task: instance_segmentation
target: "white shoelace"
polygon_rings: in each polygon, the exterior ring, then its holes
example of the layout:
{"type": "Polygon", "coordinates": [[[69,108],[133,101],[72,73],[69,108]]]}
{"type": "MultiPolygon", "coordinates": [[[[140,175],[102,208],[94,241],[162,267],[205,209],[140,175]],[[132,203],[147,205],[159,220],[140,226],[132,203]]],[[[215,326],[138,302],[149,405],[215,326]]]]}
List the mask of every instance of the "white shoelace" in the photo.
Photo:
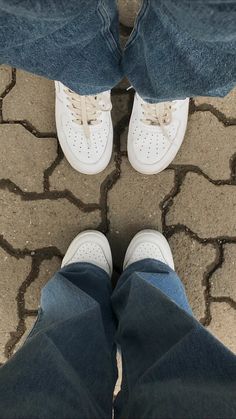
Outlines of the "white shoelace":
{"type": "Polygon", "coordinates": [[[100,118],[102,111],[111,111],[112,107],[109,95],[108,93],[102,93],[92,96],[82,96],[78,94],[67,88],[64,89],[69,101],[68,107],[71,111],[74,118],[73,122],[83,126],[84,132],[87,139],[90,140],[91,136],[90,127],[92,125],[96,125],[102,122],[100,118]]]}
{"type": "Polygon", "coordinates": [[[161,128],[163,135],[168,141],[170,144],[172,141],[168,132],[166,128],[172,121],[172,112],[175,108],[173,106],[174,102],[163,102],[156,104],[142,103],[143,113],[143,117],[141,120],[143,123],[147,125],[158,126],[161,128]]]}
{"type": "Polygon", "coordinates": [[[161,126],[170,124],[172,120],[172,103],[170,102],[161,102],[163,103],[154,104],[150,104],[148,103],[142,104],[143,112],[144,116],[141,121],[147,125],[156,125],[161,126]]]}

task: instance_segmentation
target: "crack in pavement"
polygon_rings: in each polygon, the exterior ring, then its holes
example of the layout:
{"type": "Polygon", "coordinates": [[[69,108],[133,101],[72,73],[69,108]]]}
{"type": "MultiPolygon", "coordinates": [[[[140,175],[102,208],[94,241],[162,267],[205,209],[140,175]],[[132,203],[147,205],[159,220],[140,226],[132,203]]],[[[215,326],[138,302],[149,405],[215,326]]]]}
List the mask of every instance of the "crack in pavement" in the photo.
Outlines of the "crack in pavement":
{"type": "Polygon", "coordinates": [[[23,201],[29,201],[31,202],[41,200],[50,200],[65,199],[67,200],[81,210],[81,211],[86,213],[101,209],[99,204],[95,203],[90,203],[86,204],[78,198],[74,196],[72,192],[68,190],[58,191],[57,190],[53,191],[37,192],[33,192],[23,191],[22,189],[9,179],[0,179],[0,190],[3,190],[7,189],[10,193],[20,196],[23,201]]]}
{"type": "Polygon", "coordinates": [[[57,139],[57,134],[53,132],[47,132],[43,133],[37,130],[31,123],[26,120],[2,120],[1,123],[3,125],[20,125],[23,127],[34,136],[37,138],[42,139],[53,138],[57,139]]]}
{"type": "Polygon", "coordinates": [[[11,70],[11,80],[3,92],[0,96],[0,123],[4,122],[3,121],[3,115],[2,110],[3,100],[8,93],[13,89],[16,83],[16,70],[17,69],[13,68],[11,70]]]}
{"type": "Polygon", "coordinates": [[[209,112],[213,114],[218,120],[220,122],[227,128],[227,127],[236,125],[236,117],[228,117],[222,112],[214,106],[208,103],[204,103],[199,105],[196,105],[194,100],[193,98],[190,102],[190,114],[192,114],[196,112],[209,112]]]}

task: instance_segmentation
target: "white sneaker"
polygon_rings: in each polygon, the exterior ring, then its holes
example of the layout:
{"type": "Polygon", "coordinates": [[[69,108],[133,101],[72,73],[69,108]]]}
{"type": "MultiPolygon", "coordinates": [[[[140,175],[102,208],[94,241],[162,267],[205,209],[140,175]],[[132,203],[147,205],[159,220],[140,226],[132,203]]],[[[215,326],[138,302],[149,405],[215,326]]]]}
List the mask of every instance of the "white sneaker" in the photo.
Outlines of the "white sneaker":
{"type": "Polygon", "coordinates": [[[162,262],[166,264],[174,270],[174,263],[172,253],[169,245],[167,241],[163,235],[159,232],[154,230],[143,230],[137,234],[132,240],[128,248],[126,253],[123,267],[126,268],[130,265],[138,261],[145,259],[155,259],[162,262]]]}
{"type": "Polygon", "coordinates": [[[137,93],[135,95],[133,109],[129,127],[128,142],[128,155],[131,165],[139,172],[145,174],[154,174],[163,171],[172,161],[175,157],[183,141],[187,125],[189,104],[189,99],[166,102],[155,104],[146,103],[137,93]]]}
{"type": "Polygon", "coordinates": [[[62,262],[62,267],[63,267],[72,263],[83,262],[90,263],[95,265],[101,268],[108,273],[111,277],[113,269],[112,256],[110,246],[108,241],[106,237],[101,233],[97,231],[89,230],[79,234],[72,242],[69,247],[66,253],[62,262]]]}
{"type": "Polygon", "coordinates": [[[112,105],[109,91],[92,96],[82,96],[72,91],[59,82],[55,82],[56,92],[56,122],[59,141],[66,158],[74,169],[85,174],[96,174],[104,170],[110,162],[113,144],[113,130],[111,116],[112,105]]]}

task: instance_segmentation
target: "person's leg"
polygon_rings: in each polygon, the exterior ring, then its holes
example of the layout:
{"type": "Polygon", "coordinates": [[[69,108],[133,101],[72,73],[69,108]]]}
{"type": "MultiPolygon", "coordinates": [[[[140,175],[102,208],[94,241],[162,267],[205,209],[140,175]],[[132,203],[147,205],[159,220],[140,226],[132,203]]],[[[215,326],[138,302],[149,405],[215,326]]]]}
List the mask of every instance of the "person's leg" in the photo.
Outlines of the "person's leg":
{"type": "Polygon", "coordinates": [[[236,84],[236,1],[218,0],[188,0],[184,1],[174,0],[143,0],[143,4],[138,17],[135,28],[125,49],[123,63],[124,70],[136,91],[128,139],[128,154],[131,164],[137,171],[147,174],[157,173],[165,169],[172,161],[176,155],[183,141],[187,124],[188,110],[188,98],[195,96],[224,96],[236,84]]]}
{"type": "Polygon", "coordinates": [[[59,142],[68,161],[78,171],[87,174],[95,174],[104,170],[111,159],[113,144],[113,131],[111,117],[111,107],[110,90],[123,76],[121,61],[121,52],[119,44],[119,26],[116,0],[45,0],[24,0],[20,2],[15,0],[0,0],[0,62],[12,65],[46,77],[56,81],[56,122],[59,142]]]}
{"type": "Polygon", "coordinates": [[[129,79],[135,88],[145,101],[154,103],[202,95],[223,96],[233,88],[236,83],[236,2],[225,0],[162,0],[156,1],[144,0],[135,28],[125,49],[123,65],[129,79]]]}
{"type": "Polygon", "coordinates": [[[38,320],[22,348],[16,353],[10,361],[0,369],[0,417],[6,419],[33,418],[58,419],[111,418],[113,391],[116,379],[116,371],[114,338],[115,324],[110,302],[111,286],[110,277],[112,266],[110,249],[105,237],[98,233],[90,232],[78,236],[69,248],[63,263],[63,267],[48,283],[42,291],[41,304],[38,320]]]}
{"type": "Polygon", "coordinates": [[[115,0],[110,1],[106,0],[52,0],[25,0],[21,1],[11,0],[0,0],[0,62],[24,69],[51,79],[60,81],[75,92],[85,95],[94,94],[111,89],[122,77],[120,62],[121,54],[119,44],[118,15],[115,0]]]}
{"type": "Polygon", "coordinates": [[[155,232],[149,232],[138,234],[133,240],[127,252],[125,263],[125,270],[119,281],[112,298],[113,306],[119,321],[117,336],[117,341],[121,347],[123,359],[123,382],[121,392],[118,396],[116,403],[116,418],[148,419],[167,418],[185,419],[196,418],[235,418],[236,412],[236,357],[200,325],[193,316],[182,283],[173,269],[173,261],[169,247],[163,236],[155,232]]]}

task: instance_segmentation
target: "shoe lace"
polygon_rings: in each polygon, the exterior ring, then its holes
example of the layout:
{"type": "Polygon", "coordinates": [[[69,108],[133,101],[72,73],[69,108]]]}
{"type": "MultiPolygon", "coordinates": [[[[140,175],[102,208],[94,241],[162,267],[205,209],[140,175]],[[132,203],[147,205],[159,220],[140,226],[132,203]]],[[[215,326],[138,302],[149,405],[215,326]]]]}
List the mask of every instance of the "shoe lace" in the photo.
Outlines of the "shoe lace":
{"type": "Polygon", "coordinates": [[[142,104],[143,112],[144,117],[142,118],[142,122],[147,125],[156,125],[161,126],[170,124],[172,120],[172,102],[161,102],[163,103],[154,104],[144,103],[142,104]]]}
{"type": "Polygon", "coordinates": [[[173,106],[174,102],[163,102],[156,104],[142,103],[141,105],[143,109],[143,117],[141,120],[143,123],[147,125],[158,126],[160,127],[165,138],[171,143],[171,138],[166,129],[166,125],[167,127],[172,121],[172,112],[175,108],[173,106]]]}
{"type": "Polygon", "coordinates": [[[73,122],[83,126],[84,131],[85,135],[88,141],[91,137],[90,125],[96,125],[102,122],[100,117],[103,111],[110,111],[112,107],[109,94],[107,92],[89,96],[82,96],[74,92],[68,88],[65,88],[65,92],[68,98],[69,102],[68,107],[72,113],[74,118],[73,122]]]}

